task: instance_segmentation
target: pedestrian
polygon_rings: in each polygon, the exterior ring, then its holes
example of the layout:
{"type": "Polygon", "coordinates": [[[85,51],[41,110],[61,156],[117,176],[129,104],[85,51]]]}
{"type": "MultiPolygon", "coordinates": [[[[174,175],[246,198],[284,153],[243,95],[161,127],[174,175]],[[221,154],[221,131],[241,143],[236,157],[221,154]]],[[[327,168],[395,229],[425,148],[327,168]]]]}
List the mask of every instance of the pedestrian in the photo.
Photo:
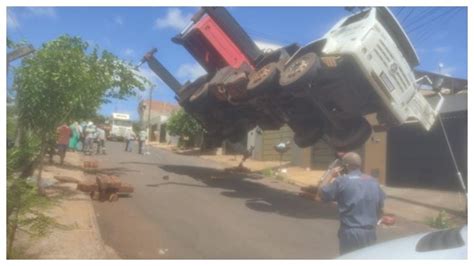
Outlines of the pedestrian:
{"type": "Polygon", "coordinates": [[[143,147],[145,140],[146,142],[147,136],[146,131],[142,129],[139,134],[139,149],[138,153],[141,154],[143,154],[143,147]]]}
{"type": "Polygon", "coordinates": [[[94,141],[96,137],[96,128],[92,121],[89,121],[84,131],[85,139],[84,151],[86,155],[91,155],[93,151],[93,147],[94,141]]]}
{"type": "Polygon", "coordinates": [[[105,149],[105,143],[106,137],[105,130],[100,126],[98,126],[97,129],[97,149],[96,154],[98,154],[103,153],[101,154],[106,154],[105,149]]]}
{"type": "Polygon", "coordinates": [[[385,195],[376,179],[361,172],[362,161],[359,155],[353,151],[343,154],[340,165],[336,167],[322,181],[318,189],[318,197],[323,201],[327,202],[336,201],[340,220],[340,225],[338,233],[340,254],[342,254],[371,245],[376,241],[376,226],[379,219],[382,215],[382,211],[384,203],[385,195]]]}
{"type": "Polygon", "coordinates": [[[68,124],[64,123],[62,125],[57,128],[57,146],[58,154],[60,157],[60,162],[61,166],[63,164],[67,149],[69,144],[69,140],[71,135],[71,129],[66,125],[68,124]]]}
{"type": "Polygon", "coordinates": [[[77,145],[77,147],[78,151],[84,152],[85,148],[85,129],[87,125],[86,122],[82,121],[79,125],[78,127],[79,135],[79,141],[77,145]]]}
{"type": "Polygon", "coordinates": [[[77,149],[77,145],[80,138],[80,135],[79,126],[77,122],[75,122],[70,125],[71,132],[71,136],[69,142],[69,149],[72,151],[76,151],[77,149]]]}
{"type": "Polygon", "coordinates": [[[133,131],[131,130],[127,130],[125,134],[125,140],[126,144],[125,149],[126,152],[132,152],[132,142],[135,138],[135,135],[133,131]]]}

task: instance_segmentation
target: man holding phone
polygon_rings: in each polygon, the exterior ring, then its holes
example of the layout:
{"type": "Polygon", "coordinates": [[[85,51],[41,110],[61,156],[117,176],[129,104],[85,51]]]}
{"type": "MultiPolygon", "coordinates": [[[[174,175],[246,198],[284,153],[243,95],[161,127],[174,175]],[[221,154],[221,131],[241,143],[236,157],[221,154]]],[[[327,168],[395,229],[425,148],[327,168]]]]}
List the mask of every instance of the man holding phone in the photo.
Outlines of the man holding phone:
{"type": "Polygon", "coordinates": [[[349,152],[344,154],[340,160],[339,166],[334,167],[329,174],[324,177],[319,186],[318,191],[318,197],[323,201],[328,202],[335,201],[337,202],[340,221],[340,227],[338,233],[340,253],[342,254],[371,245],[376,242],[376,226],[380,216],[381,218],[385,195],[376,179],[361,172],[362,161],[359,155],[354,152],[349,152]]]}

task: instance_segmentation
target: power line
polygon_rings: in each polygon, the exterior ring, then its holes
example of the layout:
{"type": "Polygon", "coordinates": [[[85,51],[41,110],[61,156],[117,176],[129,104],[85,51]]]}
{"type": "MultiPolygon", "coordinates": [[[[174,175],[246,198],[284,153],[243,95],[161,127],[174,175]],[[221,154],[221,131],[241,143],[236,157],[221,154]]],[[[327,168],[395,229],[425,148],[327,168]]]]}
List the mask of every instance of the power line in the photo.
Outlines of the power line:
{"type": "Polygon", "coordinates": [[[414,10],[414,8],[411,8],[406,16],[403,18],[402,23],[403,24],[404,24],[406,20],[410,17],[414,10]]]}
{"type": "MultiPolygon", "coordinates": [[[[439,29],[438,28],[433,26],[432,28],[428,29],[423,33],[418,36],[420,42],[424,41],[430,38],[435,31],[439,29]]],[[[460,11],[460,9],[450,9],[449,12],[446,12],[446,15],[444,20],[442,21],[447,23],[452,17],[460,11]],[[450,13],[452,14],[449,14],[450,13]]]]}
{"type": "Polygon", "coordinates": [[[426,8],[425,10],[418,12],[417,16],[412,19],[410,24],[408,20],[407,23],[407,24],[405,28],[409,27],[415,24],[420,21],[420,19],[424,18],[426,14],[430,12],[430,11],[435,8],[426,8]]]}
{"type": "Polygon", "coordinates": [[[444,17],[448,14],[453,11],[453,9],[449,9],[442,13],[437,16],[426,23],[423,24],[418,26],[413,29],[408,31],[408,33],[414,32],[415,31],[424,27],[427,27],[427,24],[430,24],[442,17],[444,17]]]}
{"type": "Polygon", "coordinates": [[[463,8],[456,8],[456,10],[449,16],[443,21],[443,24],[447,23],[457,14],[461,11],[462,11],[463,8]]]}
{"type": "Polygon", "coordinates": [[[422,28],[426,23],[428,18],[432,17],[438,13],[440,12],[437,12],[442,10],[435,8],[431,8],[430,11],[424,14],[429,13],[422,18],[406,26],[407,30],[410,32],[414,31],[418,28],[422,28]],[[412,28],[410,30],[410,27],[414,27],[412,28]],[[431,12],[432,11],[434,12],[431,12]]]}
{"type": "Polygon", "coordinates": [[[401,13],[405,7],[401,7],[400,9],[400,6],[397,10],[396,16],[398,17],[401,13]]]}

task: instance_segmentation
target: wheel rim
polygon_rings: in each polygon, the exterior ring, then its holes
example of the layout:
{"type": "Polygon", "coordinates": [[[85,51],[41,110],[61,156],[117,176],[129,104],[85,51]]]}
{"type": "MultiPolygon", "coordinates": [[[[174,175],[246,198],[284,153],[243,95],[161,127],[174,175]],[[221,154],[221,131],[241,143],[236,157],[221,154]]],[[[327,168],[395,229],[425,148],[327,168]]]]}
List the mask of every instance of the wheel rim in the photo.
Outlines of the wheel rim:
{"type": "Polygon", "coordinates": [[[264,80],[270,75],[271,71],[270,66],[267,65],[255,73],[250,82],[250,87],[260,83],[264,80]]]}
{"type": "Polygon", "coordinates": [[[298,76],[306,70],[309,64],[308,63],[305,59],[305,57],[304,57],[290,65],[289,70],[290,70],[287,74],[287,78],[293,78],[298,76]]]}

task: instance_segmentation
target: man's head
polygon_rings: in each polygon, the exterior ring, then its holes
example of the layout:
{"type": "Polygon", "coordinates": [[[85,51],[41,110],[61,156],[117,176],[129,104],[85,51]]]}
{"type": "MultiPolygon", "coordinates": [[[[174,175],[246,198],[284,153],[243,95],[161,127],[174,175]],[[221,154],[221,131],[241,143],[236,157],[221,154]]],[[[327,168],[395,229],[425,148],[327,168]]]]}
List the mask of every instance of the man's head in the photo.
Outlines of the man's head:
{"type": "Polygon", "coordinates": [[[357,153],[353,152],[347,152],[349,153],[345,153],[342,158],[342,163],[347,169],[349,171],[360,169],[362,165],[362,161],[360,156],[357,153]]]}

